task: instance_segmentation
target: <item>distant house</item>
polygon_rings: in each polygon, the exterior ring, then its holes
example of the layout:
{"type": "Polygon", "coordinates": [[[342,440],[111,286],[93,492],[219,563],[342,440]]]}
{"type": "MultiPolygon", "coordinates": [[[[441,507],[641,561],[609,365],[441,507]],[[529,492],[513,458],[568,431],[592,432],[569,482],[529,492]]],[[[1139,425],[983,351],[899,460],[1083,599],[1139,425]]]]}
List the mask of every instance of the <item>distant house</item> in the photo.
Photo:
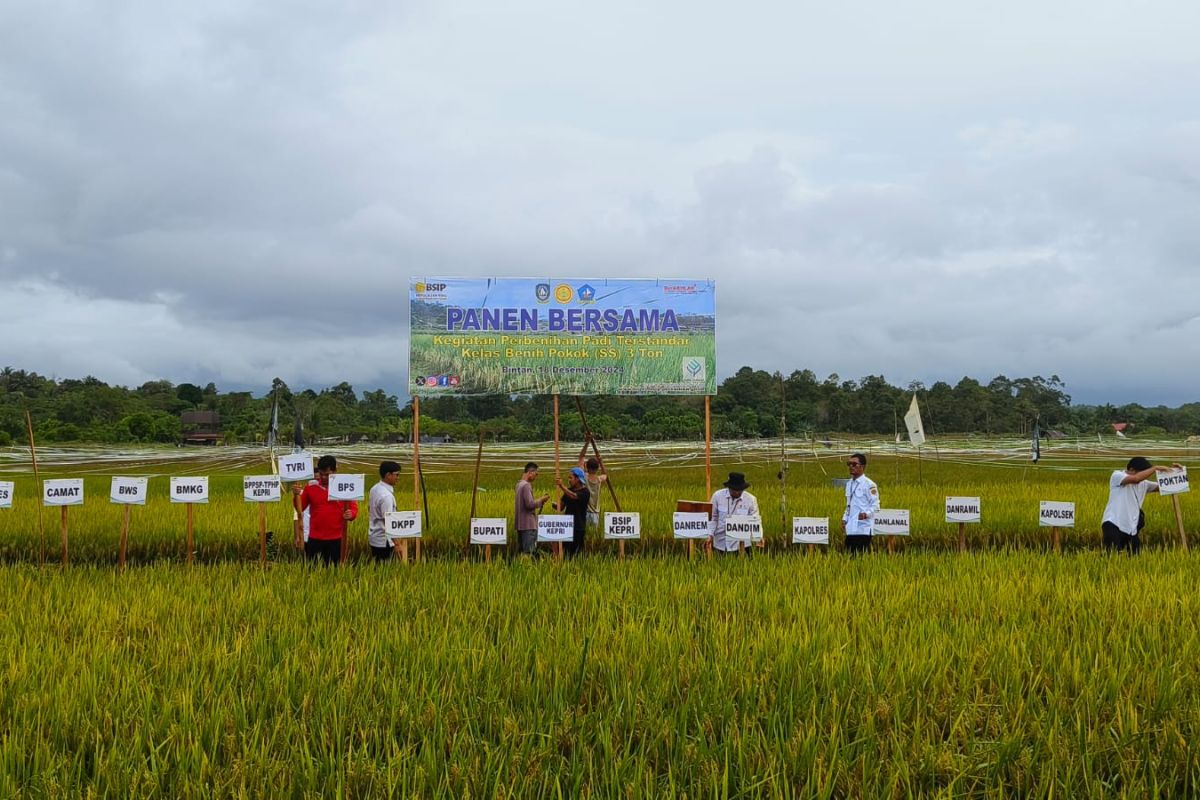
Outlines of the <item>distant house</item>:
{"type": "Polygon", "coordinates": [[[419,437],[422,444],[437,444],[452,443],[452,438],[448,435],[431,435],[423,434],[419,437]]]}
{"type": "Polygon", "coordinates": [[[215,411],[189,411],[181,414],[182,443],[186,445],[216,445],[224,438],[220,428],[220,414],[215,411]]]}

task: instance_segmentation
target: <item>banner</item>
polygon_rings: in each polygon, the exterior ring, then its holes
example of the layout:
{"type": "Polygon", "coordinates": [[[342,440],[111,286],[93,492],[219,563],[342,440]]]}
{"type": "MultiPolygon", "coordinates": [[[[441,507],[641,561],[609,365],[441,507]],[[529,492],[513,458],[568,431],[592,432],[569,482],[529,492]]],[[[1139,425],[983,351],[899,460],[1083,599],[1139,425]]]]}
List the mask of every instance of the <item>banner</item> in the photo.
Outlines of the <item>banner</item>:
{"type": "Polygon", "coordinates": [[[410,284],[410,347],[409,378],[412,394],[423,397],[449,394],[708,395],[716,394],[715,285],[713,281],[503,278],[418,278],[410,284]]]}
{"type": "Polygon", "coordinates": [[[138,505],[145,505],[147,497],[148,478],[144,477],[120,477],[114,476],[111,481],[110,494],[110,501],[117,504],[138,505]]]}
{"type": "Polygon", "coordinates": [[[314,476],[312,455],[306,452],[278,456],[277,460],[280,479],[290,482],[311,480],[314,476]]]}
{"type": "Polygon", "coordinates": [[[979,523],[981,519],[981,505],[979,497],[945,497],[945,521],[949,523],[979,523]]]}
{"type": "Polygon", "coordinates": [[[328,484],[328,499],[332,501],[359,501],[364,500],[365,474],[346,474],[336,473],[330,476],[328,484]]]}
{"type": "Polygon", "coordinates": [[[763,536],[761,515],[730,515],[725,518],[725,535],[728,540],[748,543],[762,540],[763,536]]]}
{"type": "Polygon", "coordinates": [[[703,512],[673,512],[673,523],[674,539],[704,539],[709,537],[712,533],[708,514],[703,512]]]}
{"type": "Polygon", "coordinates": [[[12,508],[15,486],[14,482],[8,481],[0,481],[0,508],[12,508]]]}

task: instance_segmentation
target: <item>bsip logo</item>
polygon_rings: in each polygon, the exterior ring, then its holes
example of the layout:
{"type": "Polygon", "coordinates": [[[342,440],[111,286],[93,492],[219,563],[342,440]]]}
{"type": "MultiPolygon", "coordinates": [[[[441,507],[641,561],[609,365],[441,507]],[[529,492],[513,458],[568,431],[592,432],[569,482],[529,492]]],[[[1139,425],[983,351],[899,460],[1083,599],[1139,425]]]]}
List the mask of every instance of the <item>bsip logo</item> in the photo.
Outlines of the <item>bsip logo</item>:
{"type": "Polygon", "coordinates": [[[539,303],[548,303],[551,295],[551,288],[549,283],[538,283],[535,288],[535,294],[536,298],[539,303]]]}
{"type": "Polygon", "coordinates": [[[438,293],[445,291],[448,285],[444,283],[435,283],[419,282],[421,281],[414,283],[414,289],[417,294],[438,293]]]}
{"type": "Polygon", "coordinates": [[[684,381],[688,381],[699,382],[706,381],[706,360],[702,357],[685,357],[682,362],[682,372],[684,381]]]}

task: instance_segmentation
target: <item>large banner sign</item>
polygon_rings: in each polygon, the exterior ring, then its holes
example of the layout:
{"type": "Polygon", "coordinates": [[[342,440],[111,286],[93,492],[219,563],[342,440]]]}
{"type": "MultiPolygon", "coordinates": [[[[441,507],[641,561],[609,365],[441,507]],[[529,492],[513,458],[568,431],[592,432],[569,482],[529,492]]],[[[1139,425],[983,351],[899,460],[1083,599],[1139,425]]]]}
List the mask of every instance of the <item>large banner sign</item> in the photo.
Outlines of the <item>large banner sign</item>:
{"type": "Polygon", "coordinates": [[[716,394],[715,285],[713,281],[502,278],[487,279],[417,278],[410,285],[410,382],[413,395],[513,393],[549,394],[710,395],[716,394]]]}

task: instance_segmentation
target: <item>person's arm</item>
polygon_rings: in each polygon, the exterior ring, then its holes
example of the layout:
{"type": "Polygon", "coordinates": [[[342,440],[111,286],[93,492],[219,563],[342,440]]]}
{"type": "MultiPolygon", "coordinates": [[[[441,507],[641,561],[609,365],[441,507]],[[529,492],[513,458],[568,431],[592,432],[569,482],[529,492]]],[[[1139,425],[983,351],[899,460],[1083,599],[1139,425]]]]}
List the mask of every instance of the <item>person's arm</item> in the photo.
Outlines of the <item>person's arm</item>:
{"type": "Polygon", "coordinates": [[[570,489],[568,485],[563,484],[562,480],[557,478],[555,482],[558,489],[562,491],[567,496],[574,500],[578,498],[578,494],[570,489]]]}
{"type": "Polygon", "coordinates": [[[522,481],[522,485],[518,488],[518,501],[524,511],[531,512],[535,512],[540,508],[541,504],[534,499],[531,486],[527,481],[522,481]]]}
{"type": "Polygon", "coordinates": [[[578,467],[586,471],[587,454],[588,446],[588,442],[586,439],[580,452],[578,460],[578,467]]]}

